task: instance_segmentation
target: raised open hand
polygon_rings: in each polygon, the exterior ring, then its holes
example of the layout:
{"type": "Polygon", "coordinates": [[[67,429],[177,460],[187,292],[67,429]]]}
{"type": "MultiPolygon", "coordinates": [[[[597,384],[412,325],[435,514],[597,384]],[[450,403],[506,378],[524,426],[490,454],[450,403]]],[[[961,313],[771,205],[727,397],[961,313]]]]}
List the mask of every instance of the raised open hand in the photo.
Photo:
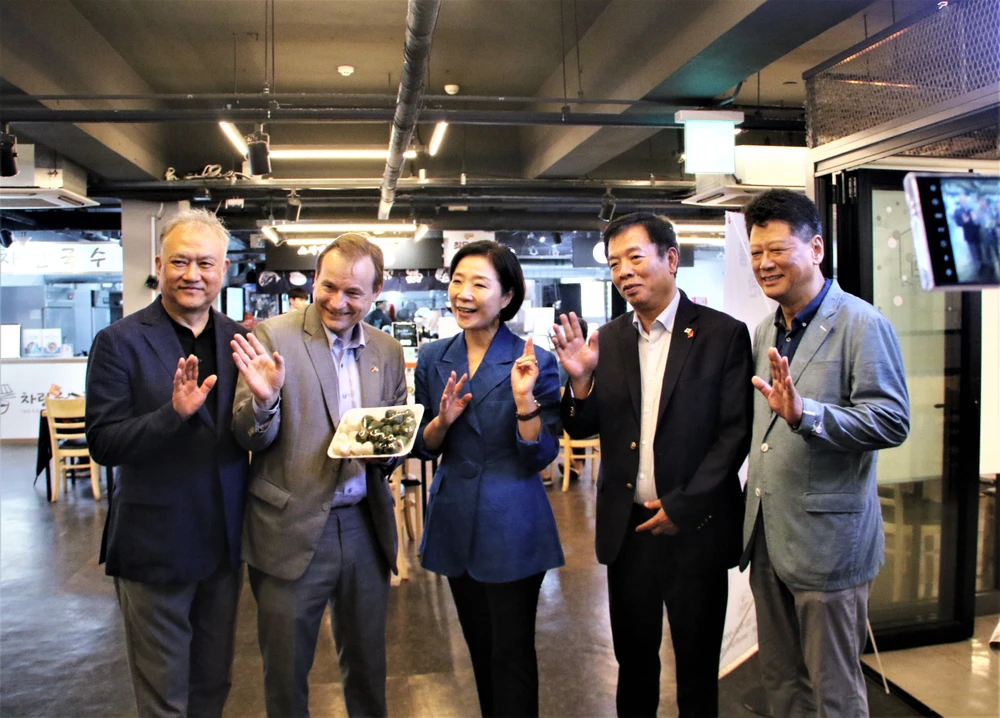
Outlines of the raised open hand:
{"type": "Polygon", "coordinates": [[[253,334],[243,335],[237,334],[231,342],[234,362],[247,383],[259,406],[270,409],[274,404],[285,379],[285,367],[284,360],[278,352],[268,353],[261,343],[253,334]]]}
{"type": "Polygon", "coordinates": [[[557,355],[565,371],[574,382],[588,382],[598,363],[599,354],[598,343],[598,331],[591,332],[589,340],[585,340],[577,315],[572,311],[568,317],[564,314],[559,316],[560,324],[553,325],[553,334],[552,341],[557,355]]]}
{"type": "Polygon", "coordinates": [[[768,401],[769,407],[792,427],[797,428],[802,419],[803,405],[801,397],[795,388],[793,381],[789,374],[787,357],[781,357],[776,348],[771,347],[768,352],[772,380],[770,384],[759,376],[755,376],[751,379],[753,384],[768,401]]]}
{"type": "Polygon", "coordinates": [[[445,427],[449,427],[462,413],[472,398],[472,393],[460,394],[469,376],[465,373],[456,382],[456,373],[452,371],[441,398],[438,417],[445,427]]]}
{"type": "Polygon", "coordinates": [[[522,355],[514,362],[511,372],[511,380],[512,390],[515,397],[530,397],[539,374],[539,370],[532,339],[527,338],[522,355]]]}
{"type": "Polygon", "coordinates": [[[201,408],[205,401],[208,394],[217,382],[217,375],[213,374],[207,377],[200,387],[198,383],[198,358],[191,354],[187,359],[179,358],[173,381],[172,404],[175,411],[182,420],[186,420],[201,408]]]}

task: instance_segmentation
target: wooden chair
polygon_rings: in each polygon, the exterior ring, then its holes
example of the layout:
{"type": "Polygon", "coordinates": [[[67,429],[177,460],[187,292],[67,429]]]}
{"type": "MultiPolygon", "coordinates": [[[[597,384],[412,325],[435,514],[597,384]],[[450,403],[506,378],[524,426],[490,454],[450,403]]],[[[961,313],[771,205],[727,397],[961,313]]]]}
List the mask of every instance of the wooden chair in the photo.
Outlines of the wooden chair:
{"type": "Polygon", "coordinates": [[[568,492],[570,482],[570,471],[574,456],[574,449],[583,449],[585,453],[585,461],[589,463],[592,483],[597,481],[597,466],[596,462],[600,460],[600,441],[598,436],[582,439],[573,439],[564,431],[561,442],[563,466],[563,475],[562,492],[568,492]]]}
{"type": "Polygon", "coordinates": [[[65,492],[69,473],[88,470],[95,499],[100,499],[100,467],[90,455],[84,431],[85,399],[81,397],[58,399],[47,397],[45,401],[52,450],[54,470],[52,477],[51,501],[57,501],[61,487],[65,492]]]}

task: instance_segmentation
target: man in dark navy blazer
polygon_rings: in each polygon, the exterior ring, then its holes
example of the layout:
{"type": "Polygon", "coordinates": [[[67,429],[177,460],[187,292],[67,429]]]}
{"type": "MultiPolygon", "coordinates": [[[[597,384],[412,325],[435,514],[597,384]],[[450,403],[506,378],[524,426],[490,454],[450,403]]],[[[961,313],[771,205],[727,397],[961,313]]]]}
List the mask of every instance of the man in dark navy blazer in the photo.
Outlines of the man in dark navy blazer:
{"type": "Polygon", "coordinates": [[[249,454],[236,444],[230,427],[237,373],[228,344],[235,334],[247,331],[211,306],[221,290],[227,267],[228,234],[215,215],[199,210],[183,211],[163,226],[156,264],[161,296],[146,307],[99,332],[92,347],[87,370],[86,433],[90,450],[97,463],[117,468],[101,552],[107,574],[113,576],[125,626],[127,654],[139,716],[220,716],[230,689],[237,609],[242,580],[240,542],[249,454]]]}
{"type": "Polygon", "coordinates": [[[552,343],[570,379],[561,409],[566,432],[579,438],[600,434],[601,466],[597,487],[596,544],[598,560],[607,565],[612,636],[619,668],[616,701],[619,716],[654,716],[658,710],[663,609],[666,605],[675,657],[679,716],[718,716],[718,674],[728,592],[727,568],[737,565],[742,546],[743,497],[737,473],[750,447],[753,359],[747,326],[725,314],[693,303],[675,286],[679,255],[675,231],[667,219],[647,212],[620,217],[605,228],[604,241],[613,283],[634,310],[591,333],[589,342],[584,340],[576,315],[563,316],[552,343]]]}

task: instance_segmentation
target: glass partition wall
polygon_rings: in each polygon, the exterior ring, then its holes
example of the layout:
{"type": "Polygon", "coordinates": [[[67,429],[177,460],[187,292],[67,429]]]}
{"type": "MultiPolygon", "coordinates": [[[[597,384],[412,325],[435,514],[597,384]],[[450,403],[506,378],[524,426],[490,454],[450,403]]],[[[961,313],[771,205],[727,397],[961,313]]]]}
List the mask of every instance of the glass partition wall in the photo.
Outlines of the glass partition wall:
{"type": "Polygon", "coordinates": [[[826,216],[835,217],[836,235],[835,257],[838,278],[844,289],[871,302],[892,322],[900,341],[911,400],[911,433],[901,447],[879,452],[877,477],[886,539],[886,562],[872,588],[870,615],[879,647],[888,649],[955,640],[971,635],[974,610],[977,521],[980,360],[978,346],[980,331],[978,293],[925,292],[921,290],[902,182],[903,172],[855,170],[837,177],[850,191],[818,191],[817,197],[839,197],[841,201],[826,216]]]}

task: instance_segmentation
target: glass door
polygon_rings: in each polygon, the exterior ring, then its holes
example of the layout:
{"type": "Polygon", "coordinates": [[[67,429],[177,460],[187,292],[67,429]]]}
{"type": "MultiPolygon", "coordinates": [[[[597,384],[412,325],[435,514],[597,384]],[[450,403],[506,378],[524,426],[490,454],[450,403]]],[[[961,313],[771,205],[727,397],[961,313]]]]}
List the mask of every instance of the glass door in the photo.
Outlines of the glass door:
{"type": "Polygon", "coordinates": [[[857,170],[838,176],[839,191],[831,191],[829,178],[820,178],[828,186],[816,196],[836,198],[836,208],[826,207],[827,217],[835,217],[837,278],[845,290],[872,303],[892,322],[900,341],[911,400],[911,431],[908,439],[901,447],[879,452],[877,477],[886,538],[886,561],[871,591],[870,616],[879,647],[889,649],[957,640],[971,635],[974,615],[979,421],[978,399],[979,364],[978,341],[980,329],[978,293],[924,292],[920,287],[909,220],[902,184],[903,172],[857,170]]]}

